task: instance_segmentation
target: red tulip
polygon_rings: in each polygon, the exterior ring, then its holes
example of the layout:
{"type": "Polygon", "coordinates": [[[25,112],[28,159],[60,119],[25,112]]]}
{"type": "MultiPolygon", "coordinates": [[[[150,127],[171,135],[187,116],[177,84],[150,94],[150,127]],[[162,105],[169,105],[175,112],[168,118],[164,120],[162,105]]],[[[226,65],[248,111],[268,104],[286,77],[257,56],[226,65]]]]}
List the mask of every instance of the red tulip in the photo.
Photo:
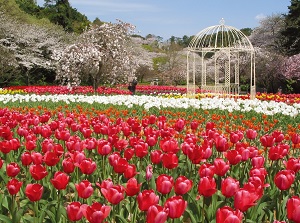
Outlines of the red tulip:
{"type": "Polygon", "coordinates": [[[284,162],[286,169],[293,170],[296,174],[300,169],[300,159],[298,158],[294,158],[292,157],[288,159],[289,160],[284,162]]]}
{"type": "Polygon", "coordinates": [[[260,168],[264,166],[265,158],[262,156],[256,156],[251,159],[252,166],[256,168],[260,168]]]}
{"type": "Polygon", "coordinates": [[[99,140],[98,143],[97,150],[100,155],[105,156],[111,153],[112,149],[112,147],[110,143],[108,141],[104,140],[99,140]]]}
{"type": "Polygon", "coordinates": [[[256,202],[258,198],[258,196],[256,193],[252,193],[247,190],[243,189],[241,189],[237,191],[234,196],[234,207],[239,210],[243,212],[247,211],[250,207],[254,206],[256,205],[255,201],[256,202]]]}
{"type": "Polygon", "coordinates": [[[135,195],[140,191],[141,183],[139,185],[136,179],[134,178],[132,178],[128,180],[126,186],[125,191],[127,196],[133,196],[135,195]]]}
{"type": "Polygon", "coordinates": [[[166,153],[162,155],[162,162],[164,167],[168,169],[172,169],[177,167],[178,165],[178,158],[176,154],[171,152],[167,153],[166,153]]]}
{"type": "Polygon", "coordinates": [[[198,164],[204,159],[203,154],[203,150],[201,146],[195,145],[191,143],[191,144],[184,143],[183,145],[182,143],[182,148],[183,152],[187,155],[190,161],[194,164],[198,164]]]}
{"type": "Polygon", "coordinates": [[[179,118],[176,122],[174,126],[174,129],[179,132],[180,132],[184,129],[185,125],[185,120],[181,118],[179,118]]]}
{"type": "Polygon", "coordinates": [[[243,215],[243,213],[242,212],[238,210],[234,210],[230,207],[226,206],[223,207],[218,209],[216,213],[216,223],[242,223],[243,215]]]}
{"type": "Polygon", "coordinates": [[[43,157],[41,153],[36,152],[32,152],[31,155],[32,160],[33,164],[37,164],[36,165],[44,163],[43,162],[43,157]]]}
{"type": "Polygon", "coordinates": [[[256,176],[260,178],[263,183],[267,175],[268,174],[266,169],[263,167],[260,168],[252,168],[249,173],[250,178],[251,177],[256,176]]]}
{"type": "Polygon", "coordinates": [[[125,139],[119,139],[114,145],[115,148],[119,151],[121,151],[125,149],[128,145],[129,144],[127,140],[125,139]]]}
{"type": "Polygon", "coordinates": [[[14,178],[14,179],[9,180],[6,186],[8,190],[8,192],[12,195],[16,195],[19,191],[23,183],[24,182],[21,182],[14,178]]]}
{"type": "Polygon", "coordinates": [[[158,204],[159,200],[159,196],[157,196],[154,192],[154,190],[145,190],[141,192],[137,195],[138,206],[141,211],[146,211],[148,210],[150,206],[158,204]]]}
{"type": "Polygon", "coordinates": [[[152,135],[147,135],[146,138],[146,142],[151,148],[152,146],[153,148],[154,144],[155,146],[158,140],[158,136],[154,134],[150,134],[152,135]]]}
{"type": "Polygon", "coordinates": [[[48,171],[47,173],[46,169],[43,165],[39,164],[34,164],[30,166],[29,171],[32,177],[36,180],[40,180],[47,176],[48,175],[48,171]]]}
{"type": "Polygon", "coordinates": [[[282,142],[284,140],[284,136],[282,132],[277,130],[275,130],[272,134],[272,135],[275,139],[275,142],[278,143],[282,142]]]}
{"type": "Polygon", "coordinates": [[[174,196],[172,197],[167,199],[164,205],[164,207],[168,209],[168,215],[171,219],[180,218],[183,214],[187,206],[187,201],[186,201],[180,196],[174,196]]]}
{"type": "Polygon", "coordinates": [[[193,120],[190,124],[190,126],[192,130],[196,130],[198,128],[199,124],[197,121],[198,120],[193,120]]]}
{"type": "Polygon", "coordinates": [[[84,180],[79,183],[80,184],[75,184],[75,187],[77,191],[79,197],[84,198],[84,199],[88,198],[93,194],[94,190],[91,183],[87,180],[84,180]]]}
{"type": "Polygon", "coordinates": [[[242,157],[240,153],[236,150],[230,150],[226,152],[225,155],[225,156],[231,165],[235,165],[241,162],[242,161],[242,157]]]}
{"type": "Polygon", "coordinates": [[[107,180],[103,180],[101,183],[100,185],[100,183],[96,183],[97,186],[101,189],[102,188],[106,188],[107,189],[113,186],[114,185],[111,179],[105,179],[107,180]]]}
{"type": "Polygon", "coordinates": [[[177,153],[180,149],[178,145],[178,141],[176,139],[172,138],[164,138],[166,139],[162,139],[159,144],[160,144],[160,148],[161,148],[163,152],[167,153],[170,152],[177,153]]]}
{"type": "Polygon", "coordinates": [[[87,174],[89,175],[93,173],[96,169],[97,167],[96,163],[89,158],[85,158],[87,159],[82,160],[79,165],[80,166],[78,166],[83,174],[87,174]]]}
{"type": "Polygon", "coordinates": [[[29,200],[33,202],[35,201],[39,201],[41,199],[43,192],[43,186],[39,184],[28,184],[25,189],[25,193],[29,200]]]}
{"type": "Polygon", "coordinates": [[[82,211],[86,219],[91,223],[102,223],[104,220],[109,214],[111,210],[111,207],[109,206],[103,205],[97,202],[95,202],[90,206],[86,205],[82,205],[82,211]]]}
{"type": "Polygon", "coordinates": [[[300,135],[296,133],[292,134],[291,140],[294,145],[299,144],[300,142],[300,135]]]}
{"type": "Polygon", "coordinates": [[[230,142],[234,144],[241,140],[243,137],[243,133],[239,131],[235,131],[237,132],[230,132],[230,142]]]}
{"type": "Polygon", "coordinates": [[[60,160],[59,156],[54,152],[48,151],[47,151],[44,156],[43,160],[46,165],[49,166],[55,166],[60,160]]]}
{"type": "Polygon", "coordinates": [[[205,163],[201,165],[198,171],[198,172],[201,178],[202,177],[207,177],[212,178],[214,176],[215,172],[215,166],[211,164],[205,163]]]}
{"type": "Polygon", "coordinates": [[[6,166],[6,172],[9,177],[14,177],[18,175],[20,171],[20,168],[18,164],[14,162],[11,163],[6,166]]]}
{"type": "Polygon", "coordinates": [[[155,150],[150,152],[150,157],[151,161],[153,164],[157,164],[161,163],[162,159],[162,151],[160,150],[155,150]]]}
{"type": "Polygon", "coordinates": [[[32,162],[32,160],[30,152],[25,152],[23,153],[22,153],[21,157],[21,161],[23,166],[29,166],[32,162]]]}
{"type": "Polygon", "coordinates": [[[0,157],[0,170],[2,167],[4,162],[0,157]]]}
{"type": "Polygon", "coordinates": [[[107,201],[115,205],[120,203],[124,198],[124,194],[125,190],[123,186],[119,185],[114,185],[112,186],[107,188],[103,187],[101,188],[101,192],[107,201]]]}
{"type": "Polygon", "coordinates": [[[13,138],[9,140],[9,145],[10,143],[11,150],[15,151],[19,149],[21,145],[19,139],[15,138],[13,138]]]}
{"type": "Polygon", "coordinates": [[[187,193],[189,191],[190,191],[193,185],[193,181],[191,180],[190,180],[184,176],[180,176],[176,179],[175,183],[174,188],[176,195],[183,195],[187,193]]]}
{"type": "Polygon", "coordinates": [[[116,164],[121,157],[120,153],[116,152],[112,153],[112,154],[108,156],[108,160],[110,165],[113,166],[116,164]]]}
{"type": "Polygon", "coordinates": [[[228,177],[224,179],[223,178],[221,185],[221,191],[224,196],[228,198],[234,196],[235,194],[239,189],[239,181],[233,178],[229,177],[228,177]]]}
{"type": "Polygon", "coordinates": [[[81,219],[83,215],[83,213],[81,209],[81,203],[79,202],[70,202],[72,203],[68,204],[66,210],[68,218],[71,221],[77,221],[81,220],[81,219]]]}
{"type": "Polygon", "coordinates": [[[9,152],[12,150],[10,142],[7,140],[2,140],[4,141],[0,141],[0,151],[5,154],[11,153],[9,152]]]}
{"type": "Polygon", "coordinates": [[[135,149],[135,153],[137,157],[141,158],[145,157],[148,153],[148,144],[144,142],[138,142],[137,144],[132,147],[135,149]]]}
{"type": "Polygon", "coordinates": [[[148,119],[149,120],[149,124],[154,124],[156,121],[157,117],[154,115],[150,115],[148,119]]]}
{"type": "Polygon", "coordinates": [[[251,140],[256,138],[257,134],[258,133],[254,130],[252,129],[248,129],[247,128],[246,133],[247,138],[251,140]]]}
{"type": "Polygon", "coordinates": [[[75,168],[74,162],[73,162],[72,158],[68,157],[69,158],[65,158],[62,162],[63,171],[68,174],[73,173],[75,168]]]}
{"type": "MultiPolygon", "coordinates": [[[[65,129],[64,130],[60,130],[56,129],[55,133],[55,137],[59,140],[67,141],[70,137],[70,133],[69,130],[65,129]]],[[[50,127],[51,129],[51,126],[50,127]]]]}
{"type": "Polygon", "coordinates": [[[288,199],[287,204],[287,215],[288,219],[296,223],[300,223],[300,198],[296,196],[292,196],[292,197],[288,199]]]}
{"type": "Polygon", "coordinates": [[[216,183],[214,178],[205,177],[201,177],[198,186],[198,190],[199,194],[205,196],[205,197],[209,197],[213,195],[217,190],[216,187],[216,183]]]}
{"type": "Polygon", "coordinates": [[[125,149],[124,153],[124,157],[127,161],[131,160],[135,153],[135,150],[132,148],[128,148],[126,149],[125,149]]]}
{"type": "Polygon", "coordinates": [[[243,188],[258,198],[255,199],[258,199],[262,197],[263,196],[264,188],[269,186],[268,184],[264,184],[264,180],[263,180],[258,176],[251,176],[250,178],[249,176],[248,182],[245,183],[243,187],[243,188]]]}
{"type": "Polygon", "coordinates": [[[271,135],[265,134],[267,135],[262,136],[260,139],[261,142],[264,147],[271,147],[273,146],[275,142],[275,138],[271,135]]]}
{"type": "Polygon", "coordinates": [[[294,171],[290,170],[281,170],[283,171],[279,171],[275,176],[274,181],[277,187],[281,190],[288,190],[291,186],[293,183],[295,179],[295,175],[294,171]]]}
{"type": "Polygon", "coordinates": [[[277,160],[281,159],[287,155],[289,151],[289,145],[285,144],[279,144],[275,146],[272,146],[269,150],[268,156],[270,160],[277,160]]]}
{"type": "Polygon", "coordinates": [[[224,176],[227,172],[229,169],[230,168],[228,160],[226,163],[222,158],[216,158],[213,163],[214,167],[215,167],[214,170],[215,174],[217,174],[219,176],[224,176]]]}
{"type": "Polygon", "coordinates": [[[207,122],[206,125],[206,130],[211,130],[215,127],[215,123],[211,122],[207,122]]]}
{"type": "Polygon", "coordinates": [[[215,142],[216,150],[219,152],[223,152],[228,150],[229,148],[229,146],[227,140],[224,136],[218,136],[215,138],[215,142]]]}
{"type": "Polygon", "coordinates": [[[114,163],[113,168],[116,173],[122,174],[127,170],[128,166],[129,165],[127,160],[124,158],[120,158],[114,163]]]}
{"type": "Polygon", "coordinates": [[[146,223],[163,223],[167,221],[168,215],[168,210],[157,204],[155,205],[150,206],[147,212],[146,223]]]}
{"type": "Polygon", "coordinates": [[[69,178],[70,178],[68,175],[63,172],[58,171],[58,172],[55,173],[53,179],[50,180],[54,187],[58,190],[62,190],[66,189],[66,185],[67,186],[69,182],[69,178]]]}
{"type": "Polygon", "coordinates": [[[170,193],[173,187],[174,183],[173,178],[171,176],[164,174],[160,175],[159,175],[156,180],[156,190],[162,194],[165,194],[163,195],[170,193]]]}
{"type": "Polygon", "coordinates": [[[135,164],[128,164],[127,168],[124,173],[125,178],[129,179],[133,177],[137,174],[139,173],[137,171],[136,173],[136,168],[135,164]]]}

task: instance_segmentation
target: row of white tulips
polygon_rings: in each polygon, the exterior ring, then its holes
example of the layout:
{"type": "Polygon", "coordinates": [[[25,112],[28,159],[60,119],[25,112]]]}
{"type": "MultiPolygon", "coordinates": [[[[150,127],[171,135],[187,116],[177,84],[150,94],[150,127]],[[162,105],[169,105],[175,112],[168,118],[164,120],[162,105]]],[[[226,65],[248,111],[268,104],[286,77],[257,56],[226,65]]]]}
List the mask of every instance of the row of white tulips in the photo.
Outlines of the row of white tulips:
{"type": "Polygon", "coordinates": [[[151,108],[184,108],[203,109],[207,110],[214,109],[226,110],[230,112],[236,111],[247,112],[254,111],[258,113],[263,113],[267,115],[271,115],[280,114],[295,117],[300,113],[300,104],[289,105],[283,102],[267,101],[261,101],[257,99],[251,100],[247,100],[228,98],[204,98],[200,99],[182,98],[167,98],[152,96],[113,95],[109,96],[91,95],[92,96],[84,95],[40,95],[32,94],[24,95],[18,94],[12,95],[6,94],[4,95],[0,95],[0,103],[5,104],[12,102],[16,102],[20,103],[25,102],[51,102],[55,103],[59,102],[70,103],[82,103],[82,102],[91,104],[96,103],[103,104],[124,105],[130,108],[135,105],[142,106],[145,110],[149,110],[151,108]]]}

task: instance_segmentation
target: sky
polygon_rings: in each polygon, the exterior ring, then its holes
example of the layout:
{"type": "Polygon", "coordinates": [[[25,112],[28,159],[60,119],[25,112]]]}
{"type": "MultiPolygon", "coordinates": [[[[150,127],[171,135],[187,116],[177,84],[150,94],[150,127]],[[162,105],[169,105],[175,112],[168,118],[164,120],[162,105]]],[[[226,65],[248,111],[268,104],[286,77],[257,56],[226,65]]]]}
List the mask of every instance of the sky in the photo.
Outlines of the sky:
{"type": "MultiPolygon", "coordinates": [[[[288,13],[288,6],[290,6],[290,0],[68,0],[72,7],[86,16],[91,22],[97,17],[102,21],[115,23],[117,18],[136,26],[135,32],[144,37],[149,34],[162,37],[166,41],[172,36],[183,38],[184,35],[190,36],[195,35],[204,29],[210,26],[218,25],[222,17],[225,21],[225,25],[233,26],[238,29],[247,28],[254,28],[259,26],[259,21],[267,16],[271,16],[275,14],[284,14],[288,13]]],[[[42,6],[45,0],[37,0],[37,3],[42,6]]]]}

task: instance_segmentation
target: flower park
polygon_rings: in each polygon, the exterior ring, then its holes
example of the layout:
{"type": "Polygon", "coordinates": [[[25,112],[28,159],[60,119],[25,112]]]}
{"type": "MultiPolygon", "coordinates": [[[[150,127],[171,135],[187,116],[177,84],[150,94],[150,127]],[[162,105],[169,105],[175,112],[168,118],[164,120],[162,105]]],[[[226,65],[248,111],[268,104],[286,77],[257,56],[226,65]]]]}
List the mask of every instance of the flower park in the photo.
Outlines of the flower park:
{"type": "MultiPolygon", "coordinates": [[[[144,37],[135,32],[135,26],[117,19],[115,23],[101,21],[97,16],[93,22],[71,6],[68,0],[45,0],[43,5],[34,0],[0,0],[0,223],[168,223],[300,223],[300,81],[299,0],[291,0],[288,14],[276,14],[262,18],[258,27],[237,29],[226,25],[222,18],[219,25],[208,27],[194,36],[172,37],[165,41],[159,36],[150,33],[144,37]]],[[[142,5],[128,4],[128,8],[142,5]]]]}
{"type": "Polygon", "coordinates": [[[0,146],[1,162],[1,195],[1,222],[177,222],[299,222],[299,171],[300,167],[299,152],[300,145],[299,120],[300,105],[298,101],[300,96],[257,94],[257,99],[208,97],[186,98],[181,88],[173,88],[168,94],[165,89],[171,87],[146,86],[137,91],[137,95],[128,95],[128,91],[120,89],[99,89],[102,93],[90,94],[88,86],[70,90],[64,87],[21,87],[1,90],[0,102],[1,140],[0,146]]]}

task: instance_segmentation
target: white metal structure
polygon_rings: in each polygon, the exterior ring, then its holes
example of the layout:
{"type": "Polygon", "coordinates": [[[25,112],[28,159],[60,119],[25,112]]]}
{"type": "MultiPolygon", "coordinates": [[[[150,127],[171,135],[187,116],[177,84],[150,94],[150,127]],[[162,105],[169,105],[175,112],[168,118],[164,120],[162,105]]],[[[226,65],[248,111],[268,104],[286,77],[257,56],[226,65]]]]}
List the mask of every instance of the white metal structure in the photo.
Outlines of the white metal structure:
{"type": "Polygon", "coordinates": [[[244,34],[239,30],[233,27],[225,25],[223,18],[218,25],[209,27],[199,32],[191,41],[188,47],[187,58],[187,91],[190,95],[195,94],[196,78],[196,74],[201,73],[201,88],[202,90],[218,94],[226,95],[239,94],[240,60],[247,58],[250,62],[250,66],[247,72],[250,76],[250,97],[254,98],[256,93],[255,84],[255,51],[250,41],[245,34],[244,34]],[[197,69],[196,66],[199,57],[201,61],[197,69]]]}

